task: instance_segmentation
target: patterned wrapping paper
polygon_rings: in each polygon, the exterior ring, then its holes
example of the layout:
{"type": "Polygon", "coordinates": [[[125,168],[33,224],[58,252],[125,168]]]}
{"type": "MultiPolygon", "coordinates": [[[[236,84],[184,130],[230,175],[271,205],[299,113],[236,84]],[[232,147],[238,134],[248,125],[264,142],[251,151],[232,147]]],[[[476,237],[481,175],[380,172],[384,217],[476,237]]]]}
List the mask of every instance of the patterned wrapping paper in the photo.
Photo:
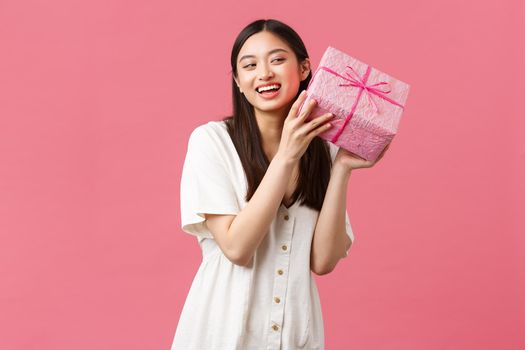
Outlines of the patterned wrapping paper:
{"type": "Polygon", "coordinates": [[[376,69],[339,50],[329,46],[324,53],[307,89],[308,95],[300,109],[313,97],[317,102],[317,106],[312,111],[306,120],[308,121],[329,112],[333,113],[334,117],[330,121],[332,127],[318,136],[337,145],[367,160],[375,161],[381,152],[392,140],[397,133],[400,120],[408,94],[410,85],[376,69]]]}

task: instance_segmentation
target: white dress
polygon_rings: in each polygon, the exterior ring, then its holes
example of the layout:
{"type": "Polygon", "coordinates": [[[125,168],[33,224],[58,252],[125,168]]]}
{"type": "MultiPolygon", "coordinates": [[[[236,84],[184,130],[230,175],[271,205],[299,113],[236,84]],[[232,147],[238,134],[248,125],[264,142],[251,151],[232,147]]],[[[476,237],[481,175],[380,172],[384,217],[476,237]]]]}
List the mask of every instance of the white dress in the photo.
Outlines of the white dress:
{"type": "MultiPolygon", "coordinates": [[[[203,223],[205,219],[203,213],[224,214],[238,214],[247,203],[245,199],[247,184],[241,162],[223,121],[212,121],[195,128],[190,137],[181,179],[181,222],[183,231],[195,235],[202,250],[203,259],[194,278],[178,322],[171,350],[196,350],[279,349],[286,350],[309,349],[324,349],[324,330],[320,301],[315,281],[310,270],[310,251],[313,234],[319,212],[299,204],[299,199],[287,209],[284,205],[280,206],[267,234],[257,249],[250,265],[245,267],[234,264],[226,258],[203,223]]],[[[346,231],[353,243],[354,237],[346,212],[346,231]]],[[[336,156],[338,147],[329,142],[332,159],[336,156]]]]}

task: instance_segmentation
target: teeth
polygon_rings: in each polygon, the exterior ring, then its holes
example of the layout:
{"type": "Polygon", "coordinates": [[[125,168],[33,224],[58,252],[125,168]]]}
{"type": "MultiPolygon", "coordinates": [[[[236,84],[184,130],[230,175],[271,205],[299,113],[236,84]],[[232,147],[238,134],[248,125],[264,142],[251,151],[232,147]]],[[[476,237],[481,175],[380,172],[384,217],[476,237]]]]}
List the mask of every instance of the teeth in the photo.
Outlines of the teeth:
{"type": "Polygon", "coordinates": [[[279,88],[279,85],[269,85],[271,86],[267,86],[261,87],[257,89],[259,92],[264,91],[271,90],[269,89],[279,88]]]}

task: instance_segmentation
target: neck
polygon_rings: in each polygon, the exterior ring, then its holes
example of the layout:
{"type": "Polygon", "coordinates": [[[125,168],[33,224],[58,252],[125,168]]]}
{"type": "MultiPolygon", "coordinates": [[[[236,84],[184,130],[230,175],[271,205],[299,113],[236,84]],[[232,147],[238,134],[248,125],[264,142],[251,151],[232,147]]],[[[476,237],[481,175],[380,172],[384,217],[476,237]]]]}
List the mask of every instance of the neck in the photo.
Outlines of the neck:
{"type": "Polygon", "coordinates": [[[255,110],[255,116],[261,135],[262,148],[270,162],[277,152],[280,142],[284,121],[289,113],[290,106],[284,106],[281,110],[275,111],[265,111],[255,110]]]}

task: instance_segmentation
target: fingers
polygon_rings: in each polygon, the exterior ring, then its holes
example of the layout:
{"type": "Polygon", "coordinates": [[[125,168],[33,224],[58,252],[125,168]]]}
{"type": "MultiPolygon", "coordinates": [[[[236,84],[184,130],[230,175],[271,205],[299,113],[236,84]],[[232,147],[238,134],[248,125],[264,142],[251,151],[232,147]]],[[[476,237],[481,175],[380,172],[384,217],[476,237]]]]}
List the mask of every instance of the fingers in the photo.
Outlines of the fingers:
{"type": "Polygon", "coordinates": [[[327,113],[317,117],[306,123],[301,126],[300,131],[301,132],[306,135],[310,133],[315,130],[319,131],[319,133],[321,133],[327,130],[331,127],[331,124],[327,123],[329,121],[334,117],[331,113],[327,113]]]}
{"type": "Polygon", "coordinates": [[[300,114],[297,118],[299,122],[304,122],[305,120],[312,111],[317,105],[317,101],[316,100],[312,98],[306,103],[305,104],[302,109],[300,114]]]}
{"type": "Polygon", "coordinates": [[[295,118],[297,115],[300,107],[306,98],[307,94],[306,95],[306,90],[303,90],[298,97],[294,103],[293,103],[288,116],[292,118],[295,118]]]}

